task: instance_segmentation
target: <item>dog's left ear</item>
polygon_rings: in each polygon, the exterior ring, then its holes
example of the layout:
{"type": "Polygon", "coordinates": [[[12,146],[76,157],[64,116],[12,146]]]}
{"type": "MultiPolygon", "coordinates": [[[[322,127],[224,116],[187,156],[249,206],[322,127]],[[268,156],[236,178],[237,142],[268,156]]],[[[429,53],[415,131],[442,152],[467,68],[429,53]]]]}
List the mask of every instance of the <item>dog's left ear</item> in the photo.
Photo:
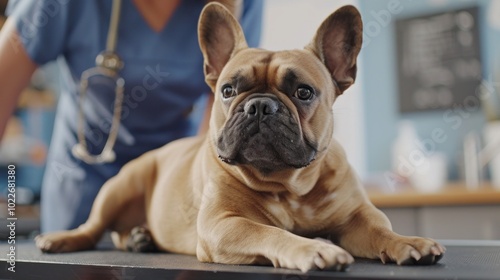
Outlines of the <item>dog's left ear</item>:
{"type": "Polygon", "coordinates": [[[329,16],[320,26],[312,42],[305,48],[312,50],[325,65],[330,72],[333,79],[338,85],[341,94],[354,83],[357,71],[356,60],[361,48],[363,27],[360,14],[356,8],[352,6],[344,6],[339,9],[329,16]]]}
{"type": "Polygon", "coordinates": [[[237,52],[248,47],[241,27],[238,22],[229,10],[219,3],[211,2],[205,6],[201,13],[198,25],[198,34],[200,47],[204,57],[204,64],[205,80],[215,93],[215,86],[218,78],[222,70],[231,57],[237,52]]]}

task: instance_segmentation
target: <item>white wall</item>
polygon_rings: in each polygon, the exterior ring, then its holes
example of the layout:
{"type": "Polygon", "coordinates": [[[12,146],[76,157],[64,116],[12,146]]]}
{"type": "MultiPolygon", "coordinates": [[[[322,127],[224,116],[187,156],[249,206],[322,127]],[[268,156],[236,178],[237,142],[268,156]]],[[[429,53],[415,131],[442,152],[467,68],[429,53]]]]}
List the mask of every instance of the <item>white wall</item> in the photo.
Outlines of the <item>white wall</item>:
{"type": "MultiPolygon", "coordinates": [[[[357,0],[338,0],[334,1],[316,0],[265,0],[262,40],[261,46],[264,48],[274,50],[302,48],[311,40],[316,30],[324,19],[335,10],[343,5],[350,4],[357,6],[357,0]]],[[[334,106],[335,124],[334,134],[346,150],[350,162],[362,178],[366,176],[365,167],[365,156],[363,114],[363,104],[361,87],[359,82],[349,89],[337,101],[334,106]]]]}

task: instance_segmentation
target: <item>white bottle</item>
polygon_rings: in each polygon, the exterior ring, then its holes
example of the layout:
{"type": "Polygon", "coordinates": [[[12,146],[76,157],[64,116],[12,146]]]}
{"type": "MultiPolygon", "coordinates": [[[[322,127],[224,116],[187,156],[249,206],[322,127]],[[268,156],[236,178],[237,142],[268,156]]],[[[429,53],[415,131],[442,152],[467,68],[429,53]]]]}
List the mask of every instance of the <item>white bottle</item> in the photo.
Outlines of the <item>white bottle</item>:
{"type": "Polygon", "coordinates": [[[392,169],[395,173],[403,178],[408,179],[415,173],[415,165],[418,165],[422,159],[418,157],[420,156],[419,149],[416,144],[419,140],[416,130],[412,122],[407,120],[401,120],[398,126],[398,136],[393,144],[392,151],[392,169]]]}
{"type": "Polygon", "coordinates": [[[420,191],[425,192],[433,192],[438,190],[445,184],[447,177],[447,163],[445,155],[432,150],[432,151],[427,150],[419,138],[415,128],[411,121],[404,120],[400,122],[398,136],[393,146],[392,153],[392,167],[394,172],[403,178],[415,188],[420,191]]]}

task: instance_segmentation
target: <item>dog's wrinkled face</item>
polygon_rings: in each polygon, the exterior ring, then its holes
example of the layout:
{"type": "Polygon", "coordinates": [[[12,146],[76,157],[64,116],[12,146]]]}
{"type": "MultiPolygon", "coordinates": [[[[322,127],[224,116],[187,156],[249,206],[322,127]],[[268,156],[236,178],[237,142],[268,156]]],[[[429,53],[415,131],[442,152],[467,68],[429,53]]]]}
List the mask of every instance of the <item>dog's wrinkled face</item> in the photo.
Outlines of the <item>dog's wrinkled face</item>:
{"type": "Polygon", "coordinates": [[[289,168],[301,168],[307,166],[328,147],[333,133],[333,121],[332,106],[335,99],[354,82],[356,70],[356,57],[361,47],[361,20],[356,9],[350,6],[340,9],[329,17],[320,27],[312,43],[303,50],[273,52],[260,49],[247,48],[240,26],[230,13],[220,5],[212,4],[205,8],[200,19],[199,31],[201,48],[204,54],[206,79],[215,94],[215,100],[210,124],[212,137],[219,157],[229,164],[243,164],[252,166],[264,174],[289,168]]]}
{"type": "Polygon", "coordinates": [[[255,49],[247,49],[238,53],[229,61],[219,77],[216,90],[217,100],[223,113],[219,125],[216,146],[220,158],[229,164],[250,164],[265,173],[287,168],[300,168],[308,165],[315,157],[319,149],[323,149],[328,140],[326,135],[331,135],[333,126],[330,112],[335,94],[335,89],[328,74],[315,56],[305,51],[273,52],[255,49]],[[314,118],[322,114],[321,121],[314,118]]]}

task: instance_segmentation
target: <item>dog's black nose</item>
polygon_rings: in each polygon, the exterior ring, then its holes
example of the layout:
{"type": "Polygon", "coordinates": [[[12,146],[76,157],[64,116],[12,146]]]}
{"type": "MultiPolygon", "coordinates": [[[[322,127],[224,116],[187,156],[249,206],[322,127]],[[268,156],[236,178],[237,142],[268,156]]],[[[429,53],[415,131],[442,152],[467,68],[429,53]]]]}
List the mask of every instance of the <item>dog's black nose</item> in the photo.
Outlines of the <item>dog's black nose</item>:
{"type": "Polygon", "coordinates": [[[253,98],[246,103],[244,107],[244,112],[249,116],[258,117],[266,115],[271,115],[275,114],[278,110],[278,103],[274,100],[272,98],[266,97],[260,97],[258,98],[253,98]]]}

